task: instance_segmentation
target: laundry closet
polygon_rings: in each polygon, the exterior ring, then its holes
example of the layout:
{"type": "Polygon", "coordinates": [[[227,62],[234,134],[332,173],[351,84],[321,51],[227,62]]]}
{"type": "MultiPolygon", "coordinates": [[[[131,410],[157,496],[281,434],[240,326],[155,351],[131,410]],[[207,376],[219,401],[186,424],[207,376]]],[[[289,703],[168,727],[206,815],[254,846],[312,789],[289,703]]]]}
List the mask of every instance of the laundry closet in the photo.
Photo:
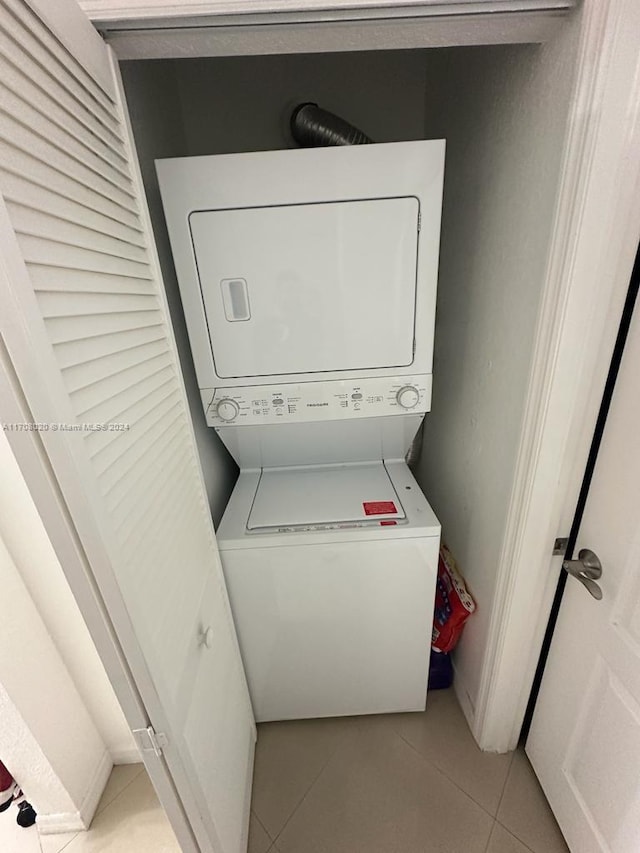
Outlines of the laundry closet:
{"type": "MultiPolygon", "coordinates": [[[[0,316],[3,399],[14,422],[71,424],[71,429],[7,434],[162,801],[184,851],[242,851],[246,845],[256,728],[211,520],[222,544],[225,508],[240,476],[235,461],[205,417],[160,192],[155,162],[178,158],[264,155],[265,163],[281,161],[295,145],[288,126],[293,108],[312,101],[356,126],[373,141],[413,151],[446,142],[431,394],[418,376],[369,395],[350,387],[347,397],[357,423],[361,402],[407,408],[406,424],[416,428],[426,410],[421,454],[407,480],[375,478],[374,515],[400,525],[416,480],[434,512],[417,502],[435,539],[441,529],[478,605],[455,655],[455,689],[473,732],[484,748],[507,750],[515,744],[513,720],[521,720],[540,644],[529,640],[550,607],[547,570],[522,571],[529,556],[516,548],[537,463],[533,449],[542,421],[531,405],[554,371],[540,371],[561,333],[547,327],[565,311],[563,281],[548,269],[563,253],[566,234],[555,222],[562,189],[565,229],[578,187],[566,174],[580,171],[589,140],[584,128],[570,147],[573,160],[566,166],[567,138],[592,102],[575,107],[575,75],[598,91],[582,52],[586,43],[597,57],[598,6],[558,0],[384,4],[305,3],[272,19],[258,2],[252,12],[190,19],[136,18],[135,5],[95,0],[79,3],[92,16],[98,35],[74,0],[5,0],[0,15],[6,97],[0,189],[5,207],[1,249],[13,274],[0,279],[8,310],[0,316]],[[502,629],[522,613],[525,589],[537,611],[515,643],[502,629]],[[494,714],[501,697],[495,682],[512,687],[504,716],[494,714]],[[151,230],[141,198],[138,163],[149,207],[151,230]]],[[[250,311],[240,272],[233,270],[225,291],[234,323],[250,311]]],[[[423,227],[407,186],[400,187],[397,223],[413,221],[422,240],[423,227]]],[[[255,404],[259,418],[295,401],[273,388],[255,404]]],[[[533,544],[539,564],[551,550],[550,519],[533,544]]],[[[232,394],[215,411],[233,418],[240,401],[232,394]]],[[[375,146],[358,146],[376,180],[375,155],[375,146]]],[[[344,166],[360,154],[355,148],[335,150],[344,166]]],[[[255,505],[269,523],[272,504],[255,505]]],[[[424,596],[423,628],[432,618],[424,596]]],[[[429,651],[425,628],[423,668],[429,651]]]]}
{"type": "Polygon", "coordinates": [[[155,164],[157,159],[298,148],[288,126],[292,110],[300,103],[311,101],[351,122],[377,143],[446,139],[445,176],[431,409],[425,419],[421,457],[413,472],[442,524],[443,536],[459,562],[478,605],[456,656],[456,688],[467,713],[471,716],[480,687],[500,555],[514,476],[553,220],[574,65],[576,17],[557,17],[548,44],[496,44],[403,50],[302,53],[125,61],[120,64],[131,123],[149,204],[213,518],[217,526],[237,478],[237,467],[213,429],[205,424],[158,187],[155,164]]]}

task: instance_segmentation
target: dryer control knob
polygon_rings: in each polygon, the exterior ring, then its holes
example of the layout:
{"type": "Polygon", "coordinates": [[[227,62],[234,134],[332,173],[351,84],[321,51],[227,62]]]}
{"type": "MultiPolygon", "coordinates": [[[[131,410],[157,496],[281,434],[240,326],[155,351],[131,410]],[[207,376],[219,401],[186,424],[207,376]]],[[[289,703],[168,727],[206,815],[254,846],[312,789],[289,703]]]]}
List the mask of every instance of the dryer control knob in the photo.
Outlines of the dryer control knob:
{"type": "Polygon", "coordinates": [[[419,403],[419,392],[414,386],[405,386],[398,391],[396,397],[398,404],[405,409],[412,409],[419,403]]]}
{"type": "Polygon", "coordinates": [[[225,422],[231,422],[236,418],[239,412],[239,405],[233,400],[226,398],[218,401],[216,408],[217,415],[225,422]]]}

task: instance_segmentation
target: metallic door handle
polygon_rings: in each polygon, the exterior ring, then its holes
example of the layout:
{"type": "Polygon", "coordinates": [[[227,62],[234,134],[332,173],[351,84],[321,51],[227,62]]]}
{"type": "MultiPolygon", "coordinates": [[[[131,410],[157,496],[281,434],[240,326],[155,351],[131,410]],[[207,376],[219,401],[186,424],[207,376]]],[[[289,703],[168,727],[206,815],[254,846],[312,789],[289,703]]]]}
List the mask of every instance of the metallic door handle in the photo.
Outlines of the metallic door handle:
{"type": "Polygon", "coordinates": [[[565,560],[562,565],[563,569],[582,583],[593,597],[598,600],[602,599],[603,595],[601,587],[594,581],[602,576],[602,567],[599,559],[595,553],[589,549],[583,549],[579,552],[577,560],[565,560]]]}

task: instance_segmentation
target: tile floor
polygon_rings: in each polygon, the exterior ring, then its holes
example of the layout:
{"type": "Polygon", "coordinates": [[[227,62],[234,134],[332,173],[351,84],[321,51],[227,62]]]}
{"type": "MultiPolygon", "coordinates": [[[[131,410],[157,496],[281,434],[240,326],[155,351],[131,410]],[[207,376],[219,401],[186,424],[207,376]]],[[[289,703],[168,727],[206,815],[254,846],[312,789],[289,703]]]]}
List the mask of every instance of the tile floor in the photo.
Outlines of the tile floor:
{"type": "Polygon", "coordinates": [[[103,795],[89,832],[39,836],[36,826],[26,829],[18,827],[15,821],[16,812],[13,807],[0,815],[0,853],[72,853],[180,853],[180,849],[166,817],[159,803],[146,773],[141,764],[115,766],[103,795]]]}
{"type": "MultiPolygon", "coordinates": [[[[565,844],[523,751],[501,756],[478,751],[451,690],[430,693],[428,710],[424,713],[263,724],[259,728],[248,853],[568,853],[565,844]]],[[[141,764],[115,767],[89,832],[39,837],[35,827],[26,830],[17,827],[13,808],[0,815],[0,853],[179,853],[179,848],[141,764]]]]}
{"type": "Polygon", "coordinates": [[[501,756],[479,752],[451,690],[431,693],[426,713],[261,724],[255,768],[249,853],[567,853],[567,847],[523,751],[501,756]]]}

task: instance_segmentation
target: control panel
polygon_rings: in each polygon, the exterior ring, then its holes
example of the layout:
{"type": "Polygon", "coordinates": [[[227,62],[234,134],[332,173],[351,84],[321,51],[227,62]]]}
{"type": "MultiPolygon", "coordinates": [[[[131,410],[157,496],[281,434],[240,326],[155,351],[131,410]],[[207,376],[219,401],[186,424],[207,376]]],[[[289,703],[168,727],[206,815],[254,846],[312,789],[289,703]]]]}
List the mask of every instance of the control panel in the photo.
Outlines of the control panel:
{"type": "Polygon", "coordinates": [[[208,425],[214,427],[229,425],[268,424],[302,422],[421,413],[429,411],[431,399],[431,374],[424,375],[350,380],[340,380],[287,384],[201,390],[208,425]]]}

